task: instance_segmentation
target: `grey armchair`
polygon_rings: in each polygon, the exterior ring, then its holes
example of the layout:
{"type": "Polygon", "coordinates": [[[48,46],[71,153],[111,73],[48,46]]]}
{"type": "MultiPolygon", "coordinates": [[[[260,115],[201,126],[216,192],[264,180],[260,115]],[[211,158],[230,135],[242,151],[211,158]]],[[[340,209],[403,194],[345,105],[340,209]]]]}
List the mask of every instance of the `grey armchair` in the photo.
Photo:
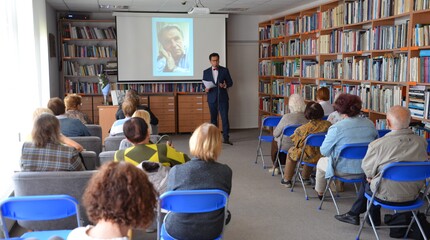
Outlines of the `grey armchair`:
{"type": "MultiPolygon", "coordinates": [[[[15,196],[42,195],[67,194],[76,198],[81,204],[83,193],[89,180],[96,171],[59,171],[57,172],[17,172],[13,175],[14,187],[14,192],[15,196]]],[[[66,229],[73,229],[77,227],[76,219],[74,216],[68,218],[49,221],[18,221],[19,225],[30,230],[43,230],[66,229]]],[[[80,203],[80,209],[83,227],[90,224],[84,208],[80,203]]]]}
{"type": "Polygon", "coordinates": [[[121,135],[117,136],[109,136],[105,138],[104,143],[104,151],[114,151],[119,150],[119,147],[122,140],[126,138],[125,137],[124,135],[121,135]]]}
{"type": "Polygon", "coordinates": [[[69,138],[77,142],[83,146],[86,151],[93,151],[97,154],[95,155],[98,156],[102,150],[102,145],[101,138],[94,136],[87,136],[83,137],[71,137],[69,138]]]}
{"type": "Polygon", "coordinates": [[[102,165],[108,162],[113,161],[114,161],[115,152],[117,151],[104,151],[100,153],[99,157],[100,161],[100,165],[102,165]]]}
{"type": "Polygon", "coordinates": [[[102,138],[102,129],[100,125],[94,124],[86,124],[86,126],[88,129],[91,135],[92,136],[96,136],[100,138],[101,140],[102,138]]]}

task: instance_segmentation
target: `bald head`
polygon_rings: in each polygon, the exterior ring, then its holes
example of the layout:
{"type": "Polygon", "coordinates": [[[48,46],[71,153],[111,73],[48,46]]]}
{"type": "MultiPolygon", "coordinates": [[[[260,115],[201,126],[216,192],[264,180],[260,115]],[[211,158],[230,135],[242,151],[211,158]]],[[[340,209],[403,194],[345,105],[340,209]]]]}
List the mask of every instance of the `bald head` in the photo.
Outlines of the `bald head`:
{"type": "Polygon", "coordinates": [[[389,122],[389,126],[391,130],[398,130],[408,128],[410,123],[411,115],[410,111],[406,108],[398,105],[391,107],[387,113],[387,119],[389,122]]]}

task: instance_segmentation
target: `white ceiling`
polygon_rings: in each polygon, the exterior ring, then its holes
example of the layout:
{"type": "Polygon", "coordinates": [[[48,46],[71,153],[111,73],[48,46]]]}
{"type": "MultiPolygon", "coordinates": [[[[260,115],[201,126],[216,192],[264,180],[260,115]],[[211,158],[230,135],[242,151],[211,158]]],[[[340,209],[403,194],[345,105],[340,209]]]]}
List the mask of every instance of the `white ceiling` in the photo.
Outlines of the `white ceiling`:
{"type": "MultiPolygon", "coordinates": [[[[148,12],[166,12],[185,13],[195,6],[197,0],[47,0],[45,1],[55,9],[60,11],[81,12],[104,12],[119,11],[115,10],[100,9],[99,4],[121,5],[125,5],[129,7],[128,10],[123,10],[121,11],[148,12]]],[[[258,15],[271,15],[309,3],[314,2],[314,0],[200,0],[201,4],[205,7],[209,8],[211,13],[247,14],[258,15]]]]}

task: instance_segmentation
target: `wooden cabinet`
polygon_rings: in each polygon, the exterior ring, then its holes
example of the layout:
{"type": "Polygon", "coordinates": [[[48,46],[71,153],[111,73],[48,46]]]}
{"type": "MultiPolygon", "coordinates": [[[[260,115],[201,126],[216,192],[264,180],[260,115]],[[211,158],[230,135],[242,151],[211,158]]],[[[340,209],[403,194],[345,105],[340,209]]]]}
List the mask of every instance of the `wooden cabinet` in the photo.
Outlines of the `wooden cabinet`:
{"type": "MultiPolygon", "coordinates": [[[[193,132],[200,124],[204,122],[204,110],[205,104],[203,100],[203,95],[178,95],[178,132],[193,132]]],[[[207,103],[206,106],[207,109],[207,103]]],[[[210,116],[209,119],[210,122],[210,116]]]]}
{"type": "Polygon", "coordinates": [[[97,106],[103,105],[103,96],[101,96],[95,95],[91,96],[84,95],[86,96],[82,96],[82,100],[81,111],[87,114],[92,123],[97,124],[99,124],[99,110],[98,112],[97,106]]]}
{"type": "Polygon", "coordinates": [[[175,96],[171,95],[161,95],[159,96],[150,96],[149,100],[150,108],[155,115],[159,119],[158,128],[159,133],[176,133],[176,105],[175,96]]]}
{"type": "MultiPolygon", "coordinates": [[[[100,119],[99,122],[100,127],[101,125],[102,131],[102,142],[109,135],[109,131],[116,119],[115,115],[118,109],[118,106],[111,106],[99,105],[98,107],[97,105],[98,111],[98,115],[100,119]]],[[[103,96],[102,98],[101,96],[102,100],[103,102],[103,96]]]]}

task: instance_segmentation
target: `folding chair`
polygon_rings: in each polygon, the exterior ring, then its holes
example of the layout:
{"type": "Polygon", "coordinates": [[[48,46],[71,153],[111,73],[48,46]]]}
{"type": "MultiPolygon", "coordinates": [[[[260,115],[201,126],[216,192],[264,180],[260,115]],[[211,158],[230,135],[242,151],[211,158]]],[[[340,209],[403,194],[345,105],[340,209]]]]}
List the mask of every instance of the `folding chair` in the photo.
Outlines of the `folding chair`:
{"type": "Polygon", "coordinates": [[[166,230],[164,221],[170,212],[182,213],[199,213],[210,212],[224,208],[224,225],[220,236],[215,240],[222,239],[225,223],[227,217],[228,201],[229,196],[226,192],[216,189],[206,189],[204,190],[179,190],[166,192],[160,196],[159,203],[157,209],[157,239],[170,240],[176,240],[171,236],[170,236],[166,230]],[[169,211],[169,212],[165,217],[161,225],[161,210],[163,209],[169,211]]]}
{"type": "MultiPolygon", "coordinates": [[[[362,161],[362,160],[366,154],[368,148],[369,142],[363,143],[345,144],[341,147],[340,152],[338,156],[334,162],[334,169],[336,169],[336,164],[339,158],[343,158],[349,161],[362,161]]],[[[330,177],[328,181],[322,198],[320,201],[320,205],[318,209],[321,210],[326,194],[328,190],[335,206],[338,215],[340,214],[338,206],[333,192],[330,187],[331,183],[335,180],[338,180],[345,183],[353,183],[355,188],[356,192],[358,192],[358,187],[357,189],[356,183],[362,183],[362,176],[360,175],[356,178],[351,179],[338,176],[334,176],[330,177]]]]}
{"type": "Polygon", "coordinates": [[[322,144],[324,140],[327,133],[323,132],[324,133],[320,133],[312,134],[308,135],[306,139],[305,140],[300,159],[297,165],[295,173],[295,176],[293,180],[292,187],[290,191],[292,192],[294,191],[294,187],[298,177],[298,179],[299,179],[303,188],[305,195],[305,199],[309,201],[309,198],[307,194],[306,188],[304,184],[302,175],[300,170],[303,165],[305,165],[313,168],[316,167],[316,164],[303,161],[304,152],[306,146],[316,147],[320,147],[322,144]]]}
{"type": "Polygon", "coordinates": [[[384,136],[392,130],[388,129],[379,129],[377,130],[378,132],[378,138],[380,138],[384,136]]]}
{"type": "MultiPolygon", "coordinates": [[[[295,130],[302,125],[300,124],[296,124],[292,125],[288,125],[283,129],[283,133],[281,137],[280,142],[282,143],[284,137],[289,137],[293,135],[295,130]]],[[[276,161],[278,165],[280,173],[281,173],[281,178],[285,177],[284,176],[284,174],[280,160],[279,155],[280,152],[287,154],[288,154],[288,151],[282,150],[281,147],[282,144],[279,144],[278,147],[278,151],[276,157],[276,161]]],[[[275,168],[274,169],[273,167],[272,176],[274,176],[275,168]]]]}
{"type": "MultiPolygon", "coordinates": [[[[41,195],[37,196],[31,196],[9,197],[0,203],[0,215],[3,228],[2,230],[7,240],[9,238],[9,234],[5,219],[20,220],[51,220],[64,218],[75,215],[79,228],[81,225],[79,209],[77,200],[69,195],[41,195]]],[[[53,236],[58,236],[66,239],[71,230],[51,230],[47,231],[38,231],[28,232],[21,236],[23,239],[33,237],[39,239],[47,239],[53,236]]]]}
{"type": "MultiPolygon", "coordinates": [[[[430,162],[397,162],[395,163],[391,163],[384,167],[381,173],[381,177],[380,181],[376,185],[376,190],[371,197],[368,193],[365,193],[365,197],[368,199],[367,210],[363,218],[369,217],[372,228],[375,235],[376,239],[380,240],[379,239],[373,220],[369,212],[369,208],[373,205],[377,206],[378,205],[384,208],[396,211],[411,211],[413,215],[413,218],[408,226],[408,228],[404,238],[406,238],[411,227],[415,220],[424,239],[427,239],[420,223],[417,216],[417,212],[419,208],[423,206],[424,202],[424,196],[415,200],[412,204],[402,206],[386,204],[382,203],[375,199],[375,196],[378,192],[380,188],[380,184],[383,179],[389,180],[397,182],[405,182],[424,181],[430,177],[430,162]]],[[[361,233],[364,226],[364,221],[362,221],[356,239],[359,239],[361,233]]],[[[426,188],[424,192],[425,194],[429,188],[428,180],[427,181],[426,188]]],[[[405,227],[403,226],[392,226],[395,227],[405,227]]]]}
{"type": "Polygon", "coordinates": [[[257,164],[258,157],[260,157],[263,163],[263,168],[266,168],[264,157],[269,155],[263,155],[263,152],[261,146],[262,142],[266,142],[270,143],[272,142],[274,138],[272,134],[268,135],[263,135],[263,129],[266,127],[276,127],[281,119],[281,116],[268,116],[262,120],[262,122],[258,139],[257,153],[255,161],[255,164],[257,164]]]}

